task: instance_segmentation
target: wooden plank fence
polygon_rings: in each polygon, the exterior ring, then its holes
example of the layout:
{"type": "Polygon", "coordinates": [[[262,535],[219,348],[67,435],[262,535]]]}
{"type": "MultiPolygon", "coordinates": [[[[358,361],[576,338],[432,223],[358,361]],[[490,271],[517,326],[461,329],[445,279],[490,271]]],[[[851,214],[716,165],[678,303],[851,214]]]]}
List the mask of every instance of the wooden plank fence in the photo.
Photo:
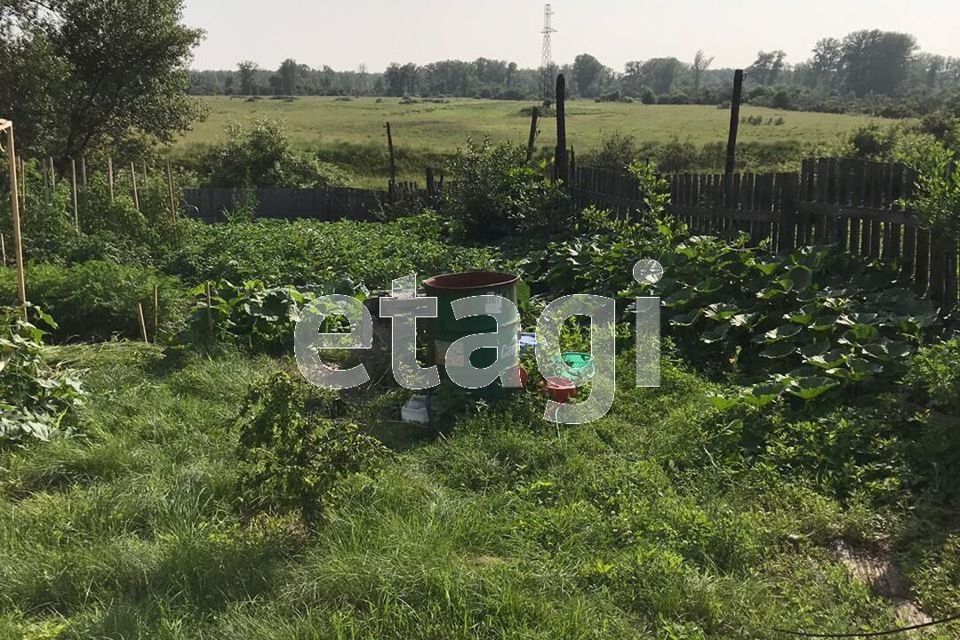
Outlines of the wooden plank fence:
{"type": "MultiPolygon", "coordinates": [[[[942,235],[931,235],[915,214],[902,204],[914,194],[916,174],[906,166],[845,159],[805,159],[800,173],[742,174],[683,174],[668,176],[671,200],[668,213],[698,234],[748,234],[754,246],[765,244],[775,251],[786,252],[808,244],[835,244],[855,256],[898,263],[903,281],[926,293],[947,314],[958,308],[958,241],[942,235]]],[[[611,209],[620,215],[636,219],[643,215],[643,198],[636,180],[628,174],[585,167],[573,169],[569,188],[579,206],[596,205],[611,209]]]]}
{"type": "Polygon", "coordinates": [[[375,221],[381,212],[392,206],[413,210],[435,205],[443,184],[442,177],[438,182],[428,171],[428,190],[415,183],[400,182],[390,191],[382,191],[348,188],[308,189],[276,188],[256,189],[252,192],[227,188],[183,188],[183,196],[187,214],[208,222],[217,222],[226,219],[228,213],[237,211],[248,198],[254,206],[254,216],[258,218],[289,219],[305,218],[332,222],[340,220],[375,221]]]}

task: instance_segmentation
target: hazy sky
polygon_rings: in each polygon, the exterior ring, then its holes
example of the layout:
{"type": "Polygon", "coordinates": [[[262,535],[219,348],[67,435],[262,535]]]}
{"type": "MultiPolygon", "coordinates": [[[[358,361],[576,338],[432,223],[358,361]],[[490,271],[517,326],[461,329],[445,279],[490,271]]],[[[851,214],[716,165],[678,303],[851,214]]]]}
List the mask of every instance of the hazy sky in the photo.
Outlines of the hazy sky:
{"type": "MultiPolygon", "coordinates": [[[[328,65],[339,70],[355,69],[362,62],[372,71],[381,71],[391,62],[415,62],[420,64],[442,59],[474,59],[481,56],[515,61],[523,67],[537,67],[540,61],[543,2],[538,0],[241,0],[186,0],[185,22],[206,30],[207,38],[197,50],[193,68],[234,68],[238,60],[251,59],[266,68],[275,68],[288,56],[313,67],[328,65]]],[[[578,53],[588,52],[619,71],[627,61],[668,55],[689,61],[699,47],[716,58],[715,67],[749,66],[759,49],[784,49],[793,64],[807,58],[817,39],[866,28],[904,31],[916,35],[924,51],[960,57],[960,0],[725,0],[554,0],[553,55],[557,63],[571,62],[578,53]]]]}

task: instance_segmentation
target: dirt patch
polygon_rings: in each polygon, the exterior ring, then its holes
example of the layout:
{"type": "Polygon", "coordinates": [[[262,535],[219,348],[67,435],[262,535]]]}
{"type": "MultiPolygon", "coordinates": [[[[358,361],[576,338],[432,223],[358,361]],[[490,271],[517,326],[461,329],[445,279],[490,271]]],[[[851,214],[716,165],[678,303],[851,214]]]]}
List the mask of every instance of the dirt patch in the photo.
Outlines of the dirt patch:
{"type": "Polygon", "coordinates": [[[842,541],[837,544],[836,551],[838,560],[845,565],[854,577],[870,586],[874,593],[890,601],[898,618],[904,625],[909,626],[930,623],[934,620],[921,611],[912,598],[910,585],[889,553],[881,551],[866,551],[862,549],[856,549],[847,543],[842,541]]]}

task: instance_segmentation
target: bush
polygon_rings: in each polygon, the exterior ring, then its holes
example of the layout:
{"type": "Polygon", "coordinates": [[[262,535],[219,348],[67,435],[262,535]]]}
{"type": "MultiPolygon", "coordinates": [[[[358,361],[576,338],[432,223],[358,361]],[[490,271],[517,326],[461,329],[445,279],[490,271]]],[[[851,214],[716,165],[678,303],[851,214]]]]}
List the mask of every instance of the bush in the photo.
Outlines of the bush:
{"type": "Polygon", "coordinates": [[[922,348],[912,360],[903,381],[908,398],[922,406],[929,406],[940,412],[956,416],[960,414],[960,370],[956,367],[960,359],[960,339],[955,338],[946,342],[922,348]]]}
{"type": "Polygon", "coordinates": [[[623,171],[638,158],[640,152],[637,146],[635,138],[631,135],[617,131],[602,138],[600,148],[594,152],[586,155],[584,159],[584,164],[591,167],[619,171],[623,171]]]}
{"type": "MultiPolygon", "coordinates": [[[[137,339],[141,334],[137,312],[137,303],[143,304],[147,320],[148,331],[154,332],[152,317],[152,299],[154,286],[159,287],[159,328],[161,332],[174,331],[185,316],[187,294],[178,279],[160,274],[149,268],[124,266],[102,261],[95,261],[68,267],[44,264],[29,266],[26,273],[27,291],[29,299],[59,320],[52,334],[56,341],[86,340],[95,341],[109,340],[114,337],[137,339]]],[[[15,279],[12,269],[2,269],[4,276],[0,282],[0,304],[12,304],[16,298],[15,279]]]]}
{"type": "Polygon", "coordinates": [[[296,382],[287,374],[276,374],[265,384],[250,391],[239,419],[240,432],[237,453],[241,466],[240,492],[246,510],[297,511],[307,525],[317,524],[324,514],[326,505],[338,483],[345,477],[375,467],[387,451],[378,441],[366,434],[355,424],[336,422],[325,415],[336,402],[336,396],[318,394],[305,384],[296,382]]]}
{"type": "Polygon", "coordinates": [[[559,185],[544,178],[541,172],[526,163],[526,151],[525,147],[506,144],[493,145],[486,139],[482,145],[468,144],[453,163],[452,172],[455,176],[455,182],[445,189],[443,213],[450,219],[456,236],[479,242],[494,240],[515,234],[546,235],[568,229],[575,212],[572,201],[559,185]]]}
{"type": "MultiPolygon", "coordinates": [[[[74,372],[68,369],[56,369],[47,362],[42,341],[43,331],[22,318],[22,308],[0,307],[0,401],[0,446],[19,445],[31,440],[46,440],[60,431],[65,417],[82,402],[83,393],[74,372]]],[[[52,318],[38,309],[30,308],[29,313],[48,326],[57,327],[52,318]]]]}
{"type": "Polygon", "coordinates": [[[331,186],[349,186],[351,181],[347,175],[336,166],[323,162],[306,152],[294,148],[282,124],[264,119],[255,120],[247,127],[232,123],[226,130],[226,140],[207,151],[200,159],[200,170],[205,186],[227,188],[262,187],[321,188],[331,186]]]}

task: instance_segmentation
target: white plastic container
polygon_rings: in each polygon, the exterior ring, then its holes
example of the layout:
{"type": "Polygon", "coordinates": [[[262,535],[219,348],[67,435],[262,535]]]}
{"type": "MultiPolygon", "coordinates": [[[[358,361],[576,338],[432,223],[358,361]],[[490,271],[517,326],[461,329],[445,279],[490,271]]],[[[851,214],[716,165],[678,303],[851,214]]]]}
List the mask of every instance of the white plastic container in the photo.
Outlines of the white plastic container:
{"type": "Polygon", "coordinates": [[[401,420],[404,422],[427,425],[430,424],[429,409],[429,398],[421,395],[417,395],[410,398],[401,409],[401,420]]]}

